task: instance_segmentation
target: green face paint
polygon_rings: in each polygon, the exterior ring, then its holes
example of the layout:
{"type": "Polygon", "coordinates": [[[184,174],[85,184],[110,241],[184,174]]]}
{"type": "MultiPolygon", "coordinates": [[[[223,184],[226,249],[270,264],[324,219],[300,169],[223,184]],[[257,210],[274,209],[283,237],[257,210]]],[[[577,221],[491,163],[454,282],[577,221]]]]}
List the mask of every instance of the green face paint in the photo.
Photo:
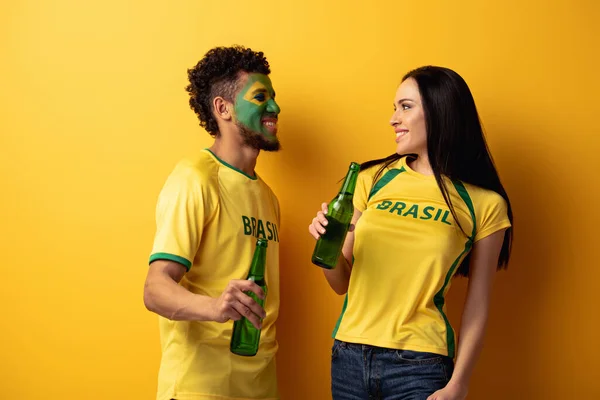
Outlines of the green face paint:
{"type": "Polygon", "coordinates": [[[234,109],[236,118],[239,123],[253,132],[260,134],[271,140],[276,140],[277,124],[277,119],[280,109],[274,99],[275,93],[269,77],[263,74],[253,73],[248,75],[248,80],[246,84],[240,91],[236,97],[234,109]]]}

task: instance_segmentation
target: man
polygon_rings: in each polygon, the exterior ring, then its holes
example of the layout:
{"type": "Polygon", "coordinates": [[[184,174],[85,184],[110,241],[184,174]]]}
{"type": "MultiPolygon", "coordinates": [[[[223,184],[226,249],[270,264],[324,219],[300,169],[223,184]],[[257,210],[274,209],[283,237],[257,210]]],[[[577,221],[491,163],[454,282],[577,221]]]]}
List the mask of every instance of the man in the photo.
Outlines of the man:
{"type": "Polygon", "coordinates": [[[198,116],[201,125],[215,139],[211,147],[200,151],[197,159],[178,162],[168,178],[158,198],[156,213],[157,227],[144,289],[144,301],[147,308],[159,315],[162,356],[159,373],[157,399],[278,399],[275,359],[277,348],[275,326],[279,305],[279,235],[280,215],[278,199],[254,170],[260,150],[277,151],[280,147],[277,135],[277,122],[280,109],[275,101],[275,94],[269,77],[270,67],[262,53],[237,46],[213,48],[194,68],[188,70],[190,106],[198,116]],[[259,353],[253,357],[238,356],[229,351],[233,321],[244,317],[262,329],[259,353]],[[246,279],[257,238],[268,238],[266,273],[268,292],[264,309],[244,292],[251,291],[264,298],[259,286],[246,279]]]}

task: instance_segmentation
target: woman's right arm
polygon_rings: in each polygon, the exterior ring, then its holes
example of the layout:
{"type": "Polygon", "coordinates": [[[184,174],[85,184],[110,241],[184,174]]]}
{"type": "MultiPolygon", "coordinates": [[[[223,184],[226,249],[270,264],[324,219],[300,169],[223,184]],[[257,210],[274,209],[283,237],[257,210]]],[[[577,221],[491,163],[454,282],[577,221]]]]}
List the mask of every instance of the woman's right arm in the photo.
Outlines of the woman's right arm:
{"type": "MultiPolygon", "coordinates": [[[[354,238],[354,228],[362,213],[355,208],[350,227],[343,246],[342,253],[334,269],[323,269],[324,274],[331,288],[338,294],[342,295],[346,293],[348,289],[352,266],[354,238]]],[[[325,232],[327,221],[325,215],[327,212],[327,203],[323,203],[322,208],[309,226],[309,232],[317,241],[321,235],[325,232]]]]}

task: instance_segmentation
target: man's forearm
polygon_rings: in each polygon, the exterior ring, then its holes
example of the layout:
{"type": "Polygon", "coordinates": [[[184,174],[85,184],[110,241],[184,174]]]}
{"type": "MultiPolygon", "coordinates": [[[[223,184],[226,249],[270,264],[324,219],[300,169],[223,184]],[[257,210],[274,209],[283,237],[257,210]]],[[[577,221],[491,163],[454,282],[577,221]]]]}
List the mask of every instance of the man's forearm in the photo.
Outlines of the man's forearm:
{"type": "Polygon", "coordinates": [[[166,318],[173,320],[184,320],[207,321],[215,319],[214,312],[214,306],[216,299],[206,296],[195,294],[184,288],[168,277],[160,277],[146,283],[144,290],[144,301],[146,306],[149,310],[166,318]]]}

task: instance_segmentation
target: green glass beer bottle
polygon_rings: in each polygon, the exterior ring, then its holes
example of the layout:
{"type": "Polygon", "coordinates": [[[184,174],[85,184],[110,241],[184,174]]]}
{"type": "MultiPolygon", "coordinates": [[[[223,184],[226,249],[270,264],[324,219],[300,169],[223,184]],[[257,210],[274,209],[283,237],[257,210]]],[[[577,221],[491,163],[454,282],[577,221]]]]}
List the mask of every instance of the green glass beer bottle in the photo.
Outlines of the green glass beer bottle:
{"type": "MultiPolygon", "coordinates": [[[[239,320],[234,322],[230,345],[230,349],[232,353],[243,356],[253,356],[257,354],[260,340],[261,330],[256,328],[247,318],[243,317],[239,320]]],[[[247,279],[256,283],[263,291],[266,297],[267,293],[267,286],[265,278],[266,255],[268,243],[267,239],[257,239],[256,246],[247,279]]],[[[252,292],[245,293],[253,298],[261,307],[264,307],[264,299],[260,299],[252,292]]]]}
{"type": "Polygon", "coordinates": [[[320,267],[327,269],[333,269],[336,265],[341,253],[346,236],[354,213],[353,198],[360,166],[358,163],[352,162],[349,167],[348,171],[343,184],[338,194],[329,204],[326,216],[328,223],[325,227],[326,231],[317,241],[312,256],[312,263],[320,267]]]}

